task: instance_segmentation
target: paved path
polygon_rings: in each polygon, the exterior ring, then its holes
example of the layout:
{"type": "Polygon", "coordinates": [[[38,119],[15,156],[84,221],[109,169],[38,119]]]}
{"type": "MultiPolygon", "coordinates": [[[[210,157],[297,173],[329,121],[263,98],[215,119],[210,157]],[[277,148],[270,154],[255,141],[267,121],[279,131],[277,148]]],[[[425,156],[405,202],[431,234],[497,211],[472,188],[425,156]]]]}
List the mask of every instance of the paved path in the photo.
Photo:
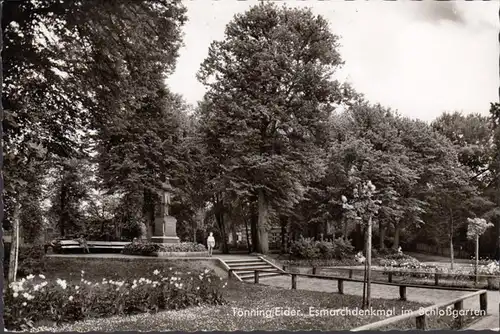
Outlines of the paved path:
{"type": "MultiPolygon", "coordinates": [[[[429,289],[425,288],[407,288],[407,296],[408,300],[422,303],[433,304],[453,299],[471,293],[462,291],[429,289]]],[[[488,291],[487,295],[488,301],[488,316],[466,329],[475,329],[490,330],[499,327],[499,307],[500,297],[498,291],[488,291]]],[[[325,280],[303,277],[297,277],[297,288],[303,290],[333,292],[338,292],[337,284],[335,281],[325,280]]],[[[399,299],[399,286],[392,286],[372,284],[372,297],[386,299],[399,299]]],[[[268,285],[289,288],[291,287],[291,278],[288,276],[276,276],[278,277],[261,278],[260,283],[268,285]]],[[[362,295],[363,287],[363,283],[353,282],[344,282],[344,293],[354,295],[362,295]]],[[[476,297],[464,300],[464,309],[479,309],[479,297],[476,297]]]]}

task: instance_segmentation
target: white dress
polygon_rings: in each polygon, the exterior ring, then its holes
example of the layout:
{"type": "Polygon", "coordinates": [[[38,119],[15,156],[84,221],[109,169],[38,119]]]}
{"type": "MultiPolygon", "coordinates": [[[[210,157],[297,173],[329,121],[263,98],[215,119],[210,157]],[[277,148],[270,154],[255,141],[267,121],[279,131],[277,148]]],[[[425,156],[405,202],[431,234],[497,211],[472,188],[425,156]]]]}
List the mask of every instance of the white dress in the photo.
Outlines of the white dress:
{"type": "Polygon", "coordinates": [[[214,248],[215,244],[215,240],[213,236],[209,236],[207,239],[207,246],[211,248],[214,248]]]}

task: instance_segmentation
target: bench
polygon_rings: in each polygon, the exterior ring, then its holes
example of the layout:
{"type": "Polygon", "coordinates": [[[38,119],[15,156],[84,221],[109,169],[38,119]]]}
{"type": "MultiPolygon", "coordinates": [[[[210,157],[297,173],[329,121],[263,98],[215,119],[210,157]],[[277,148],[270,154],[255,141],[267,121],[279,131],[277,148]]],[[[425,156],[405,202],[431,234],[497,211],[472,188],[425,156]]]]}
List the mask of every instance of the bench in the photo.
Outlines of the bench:
{"type": "MultiPolygon", "coordinates": [[[[131,243],[126,241],[87,241],[87,245],[89,249],[115,249],[119,250],[124,249],[125,246],[131,243]]],[[[82,249],[80,243],[76,240],[60,240],[55,247],[62,251],[67,250],[78,249],[82,249]]]]}

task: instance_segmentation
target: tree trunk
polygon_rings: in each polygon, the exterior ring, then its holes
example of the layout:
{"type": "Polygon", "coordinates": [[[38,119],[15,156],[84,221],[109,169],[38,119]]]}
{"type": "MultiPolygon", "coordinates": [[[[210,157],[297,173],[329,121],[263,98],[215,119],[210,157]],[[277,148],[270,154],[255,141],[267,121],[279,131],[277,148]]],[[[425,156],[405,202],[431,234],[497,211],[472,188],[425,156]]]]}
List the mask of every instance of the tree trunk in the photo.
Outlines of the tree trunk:
{"type": "Polygon", "coordinates": [[[245,228],[246,238],[248,251],[250,254],[252,250],[250,241],[250,237],[248,225],[248,219],[245,218],[244,220],[245,224],[245,228]]]}
{"type": "Polygon", "coordinates": [[[454,247],[453,243],[454,227],[453,213],[450,210],[450,253],[451,267],[452,271],[454,267],[454,247]]]}
{"type": "Polygon", "coordinates": [[[250,218],[251,226],[251,239],[252,247],[251,252],[256,252],[257,245],[259,242],[259,235],[257,231],[258,221],[258,213],[253,204],[251,207],[251,214],[250,218]]]}
{"type": "Polygon", "coordinates": [[[356,223],[356,248],[359,249],[361,248],[364,252],[365,244],[364,231],[362,230],[361,225],[360,223],[356,223]]]}
{"type": "Polygon", "coordinates": [[[401,229],[398,223],[395,227],[394,238],[393,249],[398,249],[400,245],[400,231],[401,229]]]}
{"type": "Polygon", "coordinates": [[[268,209],[269,211],[267,200],[263,191],[264,190],[259,190],[258,199],[258,212],[257,233],[259,238],[256,249],[257,253],[266,254],[269,252],[268,224],[268,209]]]}
{"type": "Polygon", "coordinates": [[[61,187],[61,191],[59,200],[60,202],[60,209],[59,226],[61,238],[65,236],[65,225],[66,221],[65,221],[67,216],[65,210],[66,210],[65,205],[66,207],[66,187],[64,184],[64,180],[63,183],[61,187]]]}
{"type": "Polygon", "coordinates": [[[231,227],[232,243],[232,245],[235,249],[237,247],[237,243],[238,239],[237,234],[236,227],[234,223],[235,222],[232,222],[231,227]]]}
{"type": "Polygon", "coordinates": [[[344,241],[347,241],[348,239],[348,219],[347,219],[344,217],[342,217],[343,224],[344,230],[344,241]]]}
{"type": "Polygon", "coordinates": [[[386,229],[384,225],[383,225],[381,221],[379,221],[379,238],[380,236],[379,245],[379,249],[385,249],[385,237],[386,229]]]}
{"type": "Polygon", "coordinates": [[[13,213],[12,220],[12,231],[11,244],[9,264],[8,279],[9,282],[13,282],[16,280],[18,263],[19,244],[20,220],[19,222],[20,203],[14,203],[13,213]]]}
{"type": "Polygon", "coordinates": [[[371,307],[371,264],[372,242],[372,218],[370,217],[368,222],[367,233],[367,248],[366,246],[367,252],[366,250],[367,273],[366,277],[367,277],[366,295],[366,299],[367,303],[366,305],[368,309],[371,307]]]}
{"type": "Polygon", "coordinates": [[[281,252],[282,254],[287,252],[287,242],[286,238],[287,226],[288,223],[287,219],[289,218],[283,218],[281,221],[281,252]]]}
{"type": "Polygon", "coordinates": [[[222,196],[218,195],[217,197],[216,195],[216,207],[215,216],[216,220],[219,230],[221,239],[220,242],[220,248],[219,248],[223,254],[228,254],[229,252],[226,227],[225,216],[226,216],[225,211],[224,204],[222,200],[222,196]]]}
{"type": "Polygon", "coordinates": [[[150,240],[154,233],[154,222],[155,218],[154,205],[154,201],[153,197],[151,193],[148,189],[144,189],[143,194],[143,214],[145,218],[147,227],[147,240],[151,241],[150,240]]]}
{"type": "Polygon", "coordinates": [[[478,282],[478,278],[477,273],[478,275],[479,256],[479,235],[476,235],[476,241],[475,262],[475,271],[474,269],[475,277],[475,284],[479,283],[478,282]]]}
{"type": "Polygon", "coordinates": [[[450,237],[450,253],[451,267],[452,271],[454,268],[454,260],[453,239],[454,238],[450,237]]]}

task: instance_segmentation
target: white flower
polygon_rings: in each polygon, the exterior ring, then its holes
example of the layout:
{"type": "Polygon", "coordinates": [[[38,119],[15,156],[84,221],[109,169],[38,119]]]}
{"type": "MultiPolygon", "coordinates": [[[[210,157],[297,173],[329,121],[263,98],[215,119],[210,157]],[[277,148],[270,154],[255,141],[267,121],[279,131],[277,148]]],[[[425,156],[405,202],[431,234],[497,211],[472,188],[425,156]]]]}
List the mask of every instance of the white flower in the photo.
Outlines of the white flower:
{"type": "Polygon", "coordinates": [[[79,288],[79,286],[77,284],[75,287],[75,290],[78,290],[79,288]]]}
{"type": "Polygon", "coordinates": [[[14,298],[17,298],[18,296],[18,292],[14,292],[13,295],[14,298]]]}
{"type": "Polygon", "coordinates": [[[158,271],[157,269],[153,271],[154,276],[155,275],[158,275],[160,273],[159,270],[158,271]]]}
{"type": "Polygon", "coordinates": [[[67,286],[67,284],[65,280],[57,279],[56,282],[63,290],[65,290],[67,286]]]}
{"type": "Polygon", "coordinates": [[[45,279],[46,277],[44,275],[40,274],[39,275],[38,274],[39,278],[45,279]]]}
{"type": "Polygon", "coordinates": [[[73,296],[69,296],[68,300],[69,298],[69,301],[73,301],[74,297],[73,296]]]}
{"type": "Polygon", "coordinates": [[[23,302],[22,305],[25,306],[28,304],[25,302],[23,302]]]}
{"type": "Polygon", "coordinates": [[[28,280],[32,280],[35,276],[31,274],[26,277],[28,280]]]}
{"type": "Polygon", "coordinates": [[[81,270],[81,271],[82,276],[85,272],[84,270],[81,270]]]}
{"type": "Polygon", "coordinates": [[[23,293],[23,297],[28,300],[30,300],[34,299],[34,296],[33,296],[28,293],[23,293]]]}
{"type": "Polygon", "coordinates": [[[201,287],[197,287],[196,290],[199,290],[200,288],[201,287]]]}
{"type": "Polygon", "coordinates": [[[205,269],[204,272],[206,274],[210,272],[210,270],[209,269],[205,269]]]}
{"type": "Polygon", "coordinates": [[[172,270],[172,267],[169,267],[169,270],[172,270]]]}

